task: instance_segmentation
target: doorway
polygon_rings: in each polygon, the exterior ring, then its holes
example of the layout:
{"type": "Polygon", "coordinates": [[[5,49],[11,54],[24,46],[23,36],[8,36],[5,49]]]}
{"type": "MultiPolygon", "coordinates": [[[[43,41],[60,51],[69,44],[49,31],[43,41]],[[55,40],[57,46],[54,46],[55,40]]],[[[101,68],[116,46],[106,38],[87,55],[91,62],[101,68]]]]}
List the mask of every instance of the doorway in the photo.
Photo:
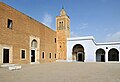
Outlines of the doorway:
{"type": "Polygon", "coordinates": [[[105,62],[105,55],[101,55],[101,62],[105,62]]]}
{"type": "Polygon", "coordinates": [[[85,58],[85,55],[84,48],[81,44],[77,44],[73,46],[72,53],[72,59],[78,61],[82,62],[80,61],[84,62],[85,58]]]}
{"type": "Polygon", "coordinates": [[[84,62],[84,55],[82,53],[78,53],[77,58],[77,59],[75,60],[84,62]]]}
{"type": "Polygon", "coordinates": [[[31,62],[35,62],[35,50],[31,50],[31,62]]]}
{"type": "Polygon", "coordinates": [[[96,62],[105,62],[105,50],[100,48],[100,50],[99,48],[96,52],[96,62]]]}
{"type": "Polygon", "coordinates": [[[9,49],[3,49],[3,63],[9,63],[9,49]]]}

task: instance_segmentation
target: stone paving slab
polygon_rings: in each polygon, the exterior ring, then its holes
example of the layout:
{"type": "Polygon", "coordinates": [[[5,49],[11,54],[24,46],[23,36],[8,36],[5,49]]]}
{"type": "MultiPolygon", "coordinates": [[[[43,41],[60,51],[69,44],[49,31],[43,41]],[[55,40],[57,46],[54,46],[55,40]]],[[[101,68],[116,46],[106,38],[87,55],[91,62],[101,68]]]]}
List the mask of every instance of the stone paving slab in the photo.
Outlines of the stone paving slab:
{"type": "Polygon", "coordinates": [[[9,71],[9,70],[4,68],[0,68],[0,82],[120,82],[120,63],[89,63],[73,62],[56,62],[58,63],[53,63],[37,64],[32,64],[22,65],[22,69],[21,70],[9,71]]]}

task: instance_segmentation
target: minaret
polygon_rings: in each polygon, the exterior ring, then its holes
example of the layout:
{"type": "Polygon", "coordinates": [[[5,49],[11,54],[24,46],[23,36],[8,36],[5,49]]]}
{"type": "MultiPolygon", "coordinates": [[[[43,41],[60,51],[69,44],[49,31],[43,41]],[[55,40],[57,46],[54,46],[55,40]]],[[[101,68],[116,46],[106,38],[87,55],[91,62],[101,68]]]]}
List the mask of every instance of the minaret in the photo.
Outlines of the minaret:
{"type": "Polygon", "coordinates": [[[56,57],[60,60],[66,60],[67,56],[67,38],[71,37],[70,36],[70,19],[66,12],[65,13],[65,9],[63,7],[62,10],[60,12],[60,16],[57,16],[56,19],[56,25],[57,39],[57,51],[58,57],[56,57]]]}

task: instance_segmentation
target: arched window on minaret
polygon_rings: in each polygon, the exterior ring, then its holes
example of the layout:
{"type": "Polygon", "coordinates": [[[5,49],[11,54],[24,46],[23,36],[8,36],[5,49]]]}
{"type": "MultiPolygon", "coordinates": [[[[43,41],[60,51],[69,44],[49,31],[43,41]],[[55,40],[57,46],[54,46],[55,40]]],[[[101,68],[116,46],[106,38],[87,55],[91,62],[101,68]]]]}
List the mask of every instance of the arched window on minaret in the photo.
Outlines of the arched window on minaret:
{"type": "Polygon", "coordinates": [[[59,30],[61,30],[61,22],[59,22],[59,30]]]}
{"type": "Polygon", "coordinates": [[[63,20],[62,22],[62,28],[64,25],[63,20]]]}

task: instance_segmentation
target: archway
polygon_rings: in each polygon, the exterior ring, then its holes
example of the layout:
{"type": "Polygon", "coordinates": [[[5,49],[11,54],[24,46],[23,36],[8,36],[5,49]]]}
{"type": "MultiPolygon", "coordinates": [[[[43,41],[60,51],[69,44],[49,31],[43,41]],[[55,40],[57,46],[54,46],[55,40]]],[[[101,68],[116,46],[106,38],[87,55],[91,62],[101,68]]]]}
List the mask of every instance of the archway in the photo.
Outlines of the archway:
{"type": "Polygon", "coordinates": [[[35,49],[36,47],[37,49],[37,42],[34,38],[31,43],[31,47],[35,49]]]}
{"type": "Polygon", "coordinates": [[[108,61],[119,61],[119,51],[117,49],[113,48],[114,49],[110,49],[108,53],[108,61]]]}
{"type": "Polygon", "coordinates": [[[35,39],[33,41],[32,39],[31,46],[31,62],[35,62],[36,58],[35,54],[36,54],[37,42],[35,39]]]}
{"type": "Polygon", "coordinates": [[[104,49],[98,49],[96,52],[96,62],[105,62],[105,53],[104,49]]]}
{"type": "Polygon", "coordinates": [[[73,47],[72,54],[73,60],[80,61],[84,62],[84,48],[81,44],[77,44],[73,47]]]}

